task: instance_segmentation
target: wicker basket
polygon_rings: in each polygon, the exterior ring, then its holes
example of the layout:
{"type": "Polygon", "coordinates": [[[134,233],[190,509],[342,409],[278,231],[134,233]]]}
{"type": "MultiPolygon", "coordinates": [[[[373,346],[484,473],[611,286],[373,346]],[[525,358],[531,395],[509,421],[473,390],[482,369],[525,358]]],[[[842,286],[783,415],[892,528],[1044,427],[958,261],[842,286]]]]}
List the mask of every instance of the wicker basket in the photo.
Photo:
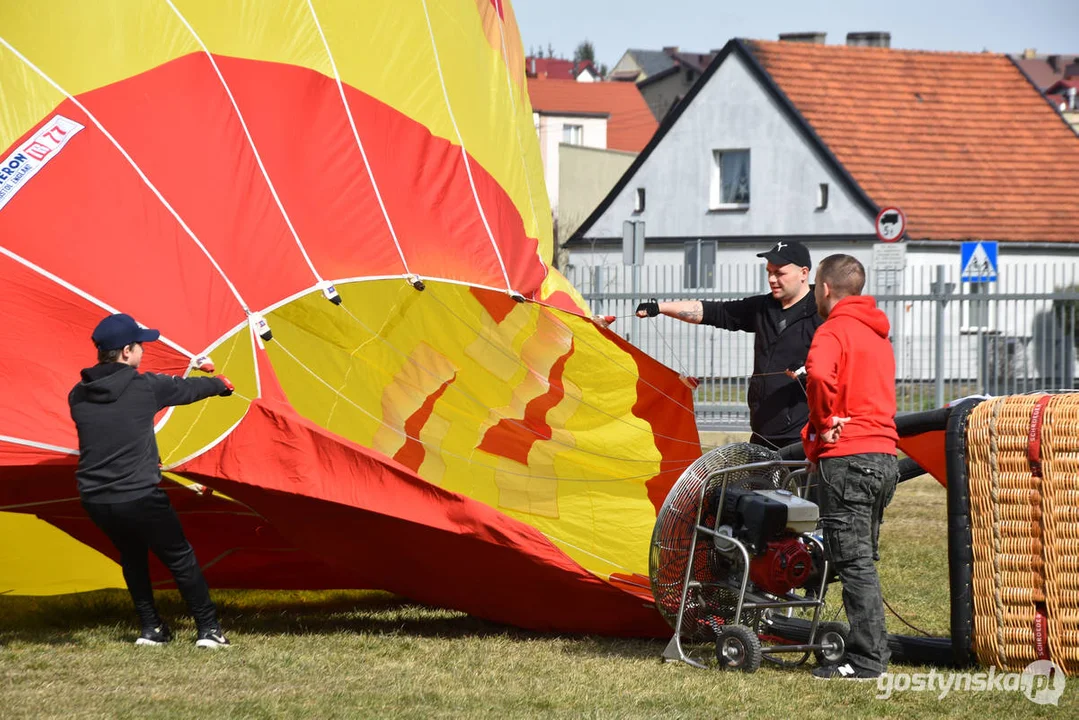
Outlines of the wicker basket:
{"type": "Polygon", "coordinates": [[[1038,643],[1048,651],[1049,658],[1071,675],[1079,673],[1079,394],[999,397],[985,402],[973,410],[966,426],[973,554],[974,651],[980,663],[1019,671],[1038,658],[1038,643]],[[1036,622],[1040,606],[1044,615],[1047,639],[1036,638],[1036,622]]]}

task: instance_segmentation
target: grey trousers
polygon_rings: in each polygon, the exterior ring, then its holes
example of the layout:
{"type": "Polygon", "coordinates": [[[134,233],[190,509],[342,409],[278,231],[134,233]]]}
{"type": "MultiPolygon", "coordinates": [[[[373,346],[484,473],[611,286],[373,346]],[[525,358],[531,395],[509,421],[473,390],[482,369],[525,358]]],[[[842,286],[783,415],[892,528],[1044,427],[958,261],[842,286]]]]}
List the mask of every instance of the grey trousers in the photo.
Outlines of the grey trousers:
{"type": "Polygon", "coordinates": [[[897,456],[884,454],[863,454],[820,459],[812,482],[819,483],[821,524],[827,558],[833,564],[842,583],[843,600],[849,624],[848,661],[857,669],[875,672],[885,672],[890,656],[887,641],[882,594],[875,561],[879,559],[879,530],[884,510],[893,497],[898,477],[897,456]]]}

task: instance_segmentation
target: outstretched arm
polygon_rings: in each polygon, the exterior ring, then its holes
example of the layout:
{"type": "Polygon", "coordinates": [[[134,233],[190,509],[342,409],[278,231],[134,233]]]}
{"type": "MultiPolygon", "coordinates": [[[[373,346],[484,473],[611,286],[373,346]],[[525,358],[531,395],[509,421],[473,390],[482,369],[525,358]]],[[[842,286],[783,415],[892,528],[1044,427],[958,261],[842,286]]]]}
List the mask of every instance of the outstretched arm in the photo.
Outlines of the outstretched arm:
{"type": "Polygon", "coordinates": [[[696,300],[658,302],[654,301],[642,303],[638,306],[636,313],[638,317],[654,317],[660,314],[694,324],[700,324],[703,319],[703,303],[696,300]]]}
{"type": "Polygon", "coordinates": [[[724,329],[751,332],[755,330],[754,319],[760,310],[760,302],[768,296],[756,296],[740,300],[720,302],[700,300],[657,302],[654,298],[650,301],[641,303],[636,310],[637,317],[654,317],[661,314],[692,324],[704,324],[724,329]]]}
{"type": "Polygon", "coordinates": [[[144,377],[151,382],[159,410],[170,406],[190,404],[209,397],[230,394],[232,389],[229,383],[219,377],[204,377],[184,378],[145,372],[144,377]]]}

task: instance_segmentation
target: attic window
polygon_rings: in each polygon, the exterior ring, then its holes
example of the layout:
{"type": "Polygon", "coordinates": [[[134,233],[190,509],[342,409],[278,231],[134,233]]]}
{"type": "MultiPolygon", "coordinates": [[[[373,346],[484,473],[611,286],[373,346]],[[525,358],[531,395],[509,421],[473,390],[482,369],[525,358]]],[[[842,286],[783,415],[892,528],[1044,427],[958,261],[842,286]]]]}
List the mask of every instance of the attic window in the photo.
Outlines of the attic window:
{"type": "Polygon", "coordinates": [[[744,210],[749,208],[750,198],[750,152],[747,148],[739,150],[713,150],[709,210],[744,210]]]}
{"type": "Polygon", "coordinates": [[[828,183],[820,183],[818,189],[817,210],[823,210],[828,207],[829,195],[829,187],[828,183]]]}
{"type": "Polygon", "coordinates": [[[646,194],[645,188],[637,188],[634,197],[634,213],[639,213],[643,212],[645,208],[646,194]]]}
{"type": "Polygon", "coordinates": [[[575,145],[583,145],[583,125],[571,124],[563,124],[563,135],[562,142],[566,144],[575,145]]]}

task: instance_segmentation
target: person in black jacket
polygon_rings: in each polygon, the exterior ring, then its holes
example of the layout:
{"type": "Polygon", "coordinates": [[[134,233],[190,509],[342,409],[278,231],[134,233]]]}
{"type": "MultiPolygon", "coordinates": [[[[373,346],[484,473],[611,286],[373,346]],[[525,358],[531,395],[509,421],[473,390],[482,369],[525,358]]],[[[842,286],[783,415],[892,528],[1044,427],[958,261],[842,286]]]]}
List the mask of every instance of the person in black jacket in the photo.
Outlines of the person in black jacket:
{"type": "Polygon", "coordinates": [[[770,293],[727,302],[704,301],[642,302],[635,311],[638,317],[653,317],[663,314],[689,323],[710,325],[724,329],[755,333],[753,376],[750,381],[747,400],[750,412],[751,442],[775,449],[801,443],[800,433],[808,418],[807,400],[801,381],[794,377],[804,366],[810,345],[816,330],[823,321],[818,314],[809,278],[811,259],[807,248],[799,242],[783,241],[757,256],[766,259],[770,293]]]}
{"type": "Polygon", "coordinates": [[[158,340],[160,332],[142,328],[127,314],[112,314],[101,321],[91,336],[98,350],[98,365],[82,370],[80,382],[69,393],[69,407],[79,438],[79,457],[76,475],[82,505],[95,524],[108,536],[121,555],[122,571],[142,627],[136,645],[160,645],[173,639],[168,625],[160,618],[154,601],[148,565],[148,551],[152,551],[170,571],[198,627],[196,647],[215,648],[230,645],[222,631],[203,575],[167,494],[158,486],[162,479],[153,417],[165,407],[193,403],[210,397],[231,395],[234,386],[224,376],[187,378],[137,372],[143,355],[142,343],[158,340]]]}

